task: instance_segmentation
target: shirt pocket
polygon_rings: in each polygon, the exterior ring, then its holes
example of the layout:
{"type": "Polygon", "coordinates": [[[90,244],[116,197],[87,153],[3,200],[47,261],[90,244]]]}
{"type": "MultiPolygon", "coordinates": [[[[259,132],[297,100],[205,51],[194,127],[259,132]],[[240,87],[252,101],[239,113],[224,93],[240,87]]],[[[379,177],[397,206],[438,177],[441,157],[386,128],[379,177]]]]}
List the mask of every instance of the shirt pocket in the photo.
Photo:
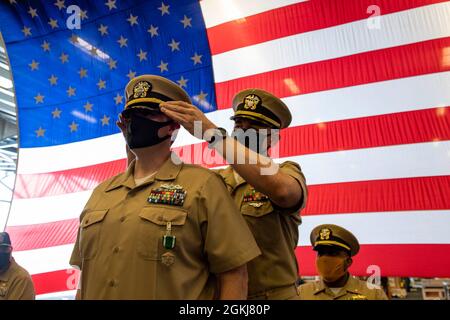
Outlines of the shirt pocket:
{"type": "Polygon", "coordinates": [[[176,251],[178,246],[183,226],[186,224],[187,212],[185,209],[162,206],[151,205],[143,208],[139,215],[140,219],[138,228],[137,249],[138,255],[147,260],[158,260],[163,251],[163,247],[162,243],[163,237],[167,232],[167,225],[169,221],[171,224],[171,235],[176,236],[176,241],[175,248],[170,250],[176,251]]]}
{"type": "Polygon", "coordinates": [[[95,257],[98,251],[99,244],[100,240],[103,221],[109,209],[99,210],[88,211],[83,218],[80,225],[80,247],[81,259],[86,260],[91,259],[95,257]]]}
{"type": "Polygon", "coordinates": [[[270,201],[259,202],[243,202],[241,206],[241,212],[249,227],[259,247],[263,250],[266,248],[271,247],[278,243],[282,240],[281,235],[282,231],[280,228],[280,216],[273,211],[275,211],[270,201]],[[261,203],[261,205],[252,205],[252,203],[258,204],[261,203]]]}

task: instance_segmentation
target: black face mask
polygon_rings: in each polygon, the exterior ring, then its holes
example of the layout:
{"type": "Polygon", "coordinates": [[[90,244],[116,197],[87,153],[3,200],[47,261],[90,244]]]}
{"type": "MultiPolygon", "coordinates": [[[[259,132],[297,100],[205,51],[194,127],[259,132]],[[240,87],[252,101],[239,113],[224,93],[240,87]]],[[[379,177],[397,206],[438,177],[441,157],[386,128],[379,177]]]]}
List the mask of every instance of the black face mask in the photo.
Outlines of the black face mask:
{"type": "Polygon", "coordinates": [[[252,128],[244,129],[239,128],[233,131],[232,136],[243,145],[247,148],[257,153],[263,152],[267,153],[268,146],[266,141],[267,135],[266,133],[259,132],[252,128]]]}
{"type": "Polygon", "coordinates": [[[6,269],[8,266],[10,262],[11,253],[0,253],[0,270],[6,269]]]}
{"type": "Polygon", "coordinates": [[[163,137],[158,137],[158,130],[172,123],[173,119],[165,122],[160,122],[154,121],[136,113],[132,113],[129,118],[127,125],[125,137],[128,145],[130,149],[138,148],[142,148],[152,146],[160,143],[166,140],[171,137],[171,135],[167,135],[163,137]]]}

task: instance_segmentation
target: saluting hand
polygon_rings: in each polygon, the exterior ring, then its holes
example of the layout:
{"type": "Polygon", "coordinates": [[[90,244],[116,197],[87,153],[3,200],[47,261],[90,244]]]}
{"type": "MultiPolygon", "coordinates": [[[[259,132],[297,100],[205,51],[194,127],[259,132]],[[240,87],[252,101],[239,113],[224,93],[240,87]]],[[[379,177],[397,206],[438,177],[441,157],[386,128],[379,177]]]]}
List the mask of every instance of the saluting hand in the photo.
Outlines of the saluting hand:
{"type": "Polygon", "coordinates": [[[180,124],[182,126],[190,133],[200,139],[203,139],[203,136],[206,130],[211,129],[217,128],[217,126],[208,119],[203,112],[193,105],[182,101],[169,101],[160,104],[160,110],[169,117],[180,124]],[[194,121],[198,121],[201,123],[201,136],[197,136],[200,132],[194,132],[194,121]]]}

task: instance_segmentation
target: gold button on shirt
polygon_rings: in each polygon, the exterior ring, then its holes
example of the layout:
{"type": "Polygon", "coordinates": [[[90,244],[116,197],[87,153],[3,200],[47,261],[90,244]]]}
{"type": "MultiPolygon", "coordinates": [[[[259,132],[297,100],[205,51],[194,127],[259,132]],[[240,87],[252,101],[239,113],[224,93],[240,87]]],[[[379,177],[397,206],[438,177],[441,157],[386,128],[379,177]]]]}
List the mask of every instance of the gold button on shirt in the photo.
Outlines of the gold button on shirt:
{"type": "Polygon", "coordinates": [[[33,283],[30,274],[23,268],[16,263],[13,258],[9,267],[4,273],[0,274],[0,300],[35,300],[35,292],[33,283]]]}
{"type": "Polygon", "coordinates": [[[339,292],[335,293],[329,288],[325,284],[322,280],[319,280],[304,284],[299,287],[300,299],[303,300],[386,300],[388,299],[384,291],[380,288],[369,288],[368,283],[365,281],[360,280],[354,277],[350,277],[346,284],[339,292]]]}
{"type": "Polygon", "coordinates": [[[198,166],[183,164],[176,164],[169,158],[158,172],[137,187],[133,178],[134,161],[126,172],[104,182],[96,188],[81,214],[79,231],[70,262],[81,269],[81,299],[212,299],[217,295],[215,274],[225,272],[245,264],[259,255],[260,251],[249,229],[229,195],[221,177],[213,172],[198,166]],[[171,186],[186,192],[184,203],[180,205],[165,203],[150,203],[148,198],[157,189],[166,186],[171,186]],[[170,235],[175,237],[173,249],[163,245],[163,238],[167,233],[170,224],[170,235]]]}
{"type": "Polygon", "coordinates": [[[248,263],[249,285],[249,299],[288,299],[298,295],[294,285],[298,277],[298,269],[295,251],[298,241],[298,228],[301,222],[299,211],[305,206],[307,195],[307,190],[305,178],[298,164],[288,161],[280,164],[279,170],[283,173],[291,176],[297,180],[303,189],[303,197],[298,205],[289,209],[284,209],[277,206],[264,195],[258,192],[238,175],[237,180],[234,171],[231,166],[217,171],[225,180],[230,193],[248,224],[262,253],[260,256],[248,263]]]}

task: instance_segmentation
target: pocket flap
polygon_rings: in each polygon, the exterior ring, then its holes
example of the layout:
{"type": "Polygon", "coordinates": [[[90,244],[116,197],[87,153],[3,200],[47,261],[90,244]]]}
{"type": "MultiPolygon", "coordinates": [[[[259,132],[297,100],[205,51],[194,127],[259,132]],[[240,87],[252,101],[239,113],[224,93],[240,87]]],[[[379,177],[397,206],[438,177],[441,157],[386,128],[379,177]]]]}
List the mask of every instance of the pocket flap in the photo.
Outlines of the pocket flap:
{"type": "Polygon", "coordinates": [[[108,209],[104,209],[106,210],[97,210],[89,212],[85,215],[81,223],[81,226],[84,228],[101,221],[103,220],[105,216],[108,211],[108,209]]]}
{"type": "Polygon", "coordinates": [[[170,222],[174,225],[184,225],[186,220],[187,215],[187,211],[177,208],[166,207],[148,206],[149,207],[144,207],[139,215],[141,218],[149,221],[159,225],[165,225],[170,222]]]}

